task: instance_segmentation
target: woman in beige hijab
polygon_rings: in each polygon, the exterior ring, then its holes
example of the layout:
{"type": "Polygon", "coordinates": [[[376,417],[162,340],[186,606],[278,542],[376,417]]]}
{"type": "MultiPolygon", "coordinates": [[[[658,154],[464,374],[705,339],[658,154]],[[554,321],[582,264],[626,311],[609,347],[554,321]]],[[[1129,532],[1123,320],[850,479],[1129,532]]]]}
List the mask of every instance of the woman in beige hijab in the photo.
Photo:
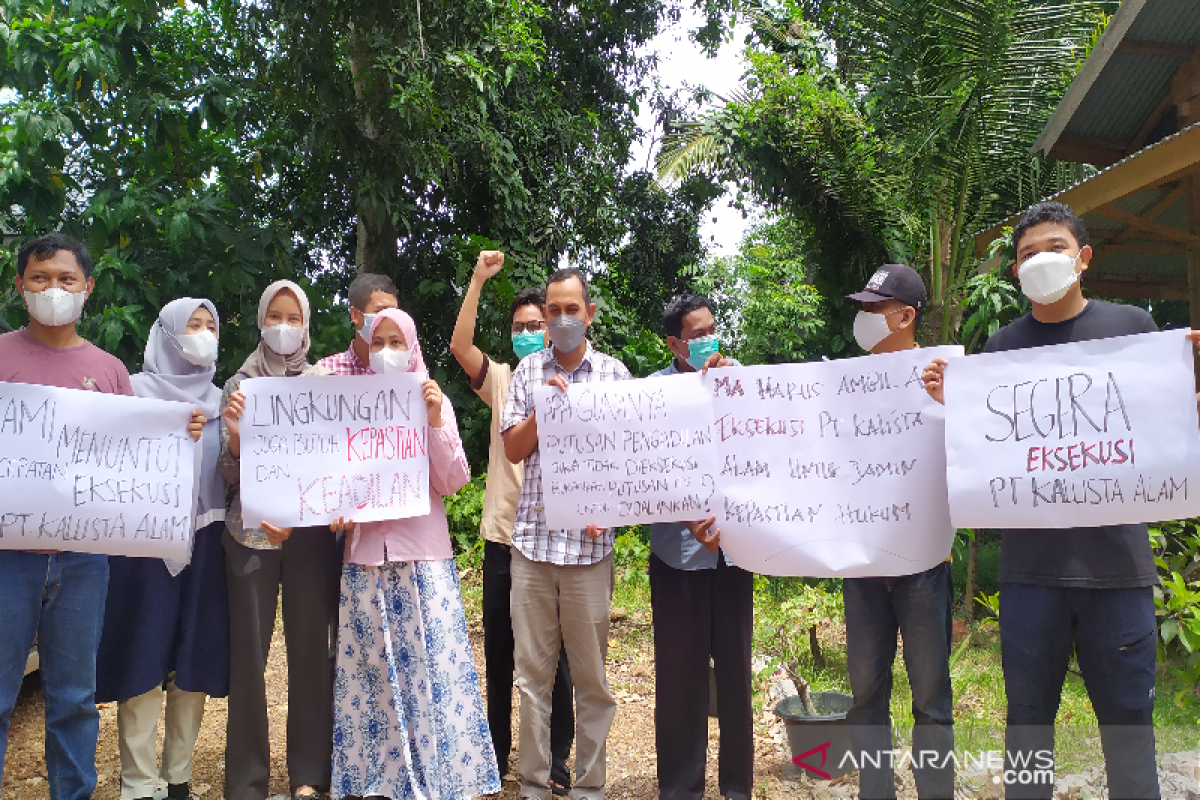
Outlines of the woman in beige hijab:
{"type": "Polygon", "coordinates": [[[230,618],[230,676],[224,797],[228,800],[265,800],[270,793],[270,748],[265,681],[265,669],[280,596],[283,604],[283,626],[288,666],[287,764],[292,796],[323,799],[330,783],[332,742],[333,674],[330,632],[337,621],[338,590],[342,559],[338,540],[325,528],[288,529],[257,520],[257,526],[243,524],[240,500],[240,420],[245,408],[245,395],[238,389],[245,378],[296,376],[307,369],[309,306],[304,291],[292,281],[280,280],[267,287],[260,300],[257,321],[262,335],[259,345],[225,386],[222,399],[222,436],[221,467],[231,491],[224,538],[230,618]]]}

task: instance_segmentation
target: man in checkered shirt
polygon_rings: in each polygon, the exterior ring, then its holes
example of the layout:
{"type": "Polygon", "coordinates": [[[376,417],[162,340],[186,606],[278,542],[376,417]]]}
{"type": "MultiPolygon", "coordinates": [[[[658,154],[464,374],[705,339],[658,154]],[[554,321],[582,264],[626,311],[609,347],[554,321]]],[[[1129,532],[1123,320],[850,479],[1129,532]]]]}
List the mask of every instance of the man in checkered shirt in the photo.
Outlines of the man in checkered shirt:
{"type": "Polygon", "coordinates": [[[370,343],[366,338],[370,333],[371,323],[378,312],[390,308],[398,308],[398,291],[391,278],[381,274],[366,273],[355,278],[350,285],[348,292],[350,318],[356,333],[348,350],[325,357],[308,370],[308,374],[327,375],[360,375],[369,373],[370,343]]]}
{"type": "Polygon", "coordinates": [[[537,388],[547,385],[566,391],[568,384],[626,380],[632,377],[622,362],[594,350],[585,336],[595,314],[584,275],[576,268],[558,270],[548,281],[545,310],[552,346],[523,359],[514,374],[500,425],[507,458],[514,463],[525,461],[525,473],[513,534],[511,607],[520,698],[519,762],[522,775],[521,798],[551,799],[549,733],[552,688],[561,639],[567,650],[575,692],[577,729],[576,780],[569,796],[578,800],[602,800],[606,777],[606,739],[617,707],[607,684],[605,669],[613,578],[613,531],[590,524],[584,529],[550,530],[545,519],[534,397],[537,388]]]}

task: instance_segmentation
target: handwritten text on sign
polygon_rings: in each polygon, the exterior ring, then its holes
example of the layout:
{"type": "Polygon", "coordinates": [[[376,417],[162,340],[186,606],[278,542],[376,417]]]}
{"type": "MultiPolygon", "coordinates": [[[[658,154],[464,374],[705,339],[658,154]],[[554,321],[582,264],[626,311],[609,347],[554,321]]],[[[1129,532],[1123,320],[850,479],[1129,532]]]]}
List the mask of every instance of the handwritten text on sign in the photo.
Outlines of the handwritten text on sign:
{"type": "Polygon", "coordinates": [[[1035,528],[1085,527],[1191,517],[1200,514],[1200,449],[1191,343],[1177,330],[1053,346],[978,355],[952,361],[946,374],[948,480],[953,520],[962,527],[1035,528]]]}
{"type": "Polygon", "coordinates": [[[705,518],[713,511],[718,463],[712,430],[712,404],[698,373],[630,381],[570,385],[566,393],[550,386],[537,390],[536,401],[545,515],[550,528],[577,528],[593,522],[602,526],[705,518]]]}
{"type": "Polygon", "coordinates": [[[715,369],[704,376],[693,374],[598,385],[572,386],[566,396],[556,389],[540,390],[537,400],[544,503],[550,528],[694,520],[715,514],[725,550],[738,565],[765,574],[835,576],[912,574],[937,564],[948,555],[953,534],[947,509],[942,411],[924,391],[918,374],[931,357],[961,355],[961,347],[932,349],[820,363],[715,369]]]}
{"type": "Polygon", "coordinates": [[[193,527],[196,445],[185,432],[192,408],[183,403],[16,383],[0,383],[0,549],[43,549],[184,560],[189,557],[193,527]]]}
{"type": "Polygon", "coordinates": [[[244,522],[255,527],[265,521],[278,526],[326,525],[341,516],[363,522],[419,516],[429,512],[427,417],[419,378],[409,374],[390,376],[312,376],[249,379],[240,384],[246,395],[246,410],[241,422],[241,494],[244,522]]]}
{"type": "Polygon", "coordinates": [[[943,410],[928,397],[918,375],[931,358],[961,355],[961,347],[942,347],[832,361],[710,371],[707,381],[714,406],[716,439],[721,459],[718,482],[721,489],[717,517],[722,546],[739,566],[765,574],[823,576],[906,575],[935,566],[948,555],[954,534],[946,504],[943,410]]]}

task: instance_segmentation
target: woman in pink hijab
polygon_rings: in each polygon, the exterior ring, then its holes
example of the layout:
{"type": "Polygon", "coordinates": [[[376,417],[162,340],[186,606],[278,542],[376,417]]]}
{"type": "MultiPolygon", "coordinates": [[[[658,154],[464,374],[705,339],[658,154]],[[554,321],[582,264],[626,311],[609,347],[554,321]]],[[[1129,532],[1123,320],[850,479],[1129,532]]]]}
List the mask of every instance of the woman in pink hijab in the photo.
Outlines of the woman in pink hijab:
{"type": "Polygon", "coordinates": [[[500,792],[500,778],[473,660],[442,496],[457,492],[471,479],[452,406],[426,370],[412,317],[397,309],[384,309],[375,317],[369,335],[371,372],[384,375],[408,372],[420,376],[428,420],[427,441],[430,483],[430,513],[419,517],[359,524],[339,519],[330,528],[347,532],[341,588],[335,688],[332,797],[459,798],[500,792]]]}

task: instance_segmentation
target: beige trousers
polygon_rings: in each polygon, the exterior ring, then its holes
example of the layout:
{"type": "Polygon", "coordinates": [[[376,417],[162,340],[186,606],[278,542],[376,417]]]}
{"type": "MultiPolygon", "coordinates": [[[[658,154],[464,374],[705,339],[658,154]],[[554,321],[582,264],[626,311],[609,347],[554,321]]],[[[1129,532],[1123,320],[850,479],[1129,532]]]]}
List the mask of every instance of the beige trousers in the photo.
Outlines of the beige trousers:
{"type": "Polygon", "coordinates": [[[166,692],[160,686],[144,694],[119,703],[117,716],[121,765],[121,799],[128,800],[152,796],[158,788],[160,777],[171,785],[191,781],[194,748],[202,721],[207,696],[203,693],[182,691],[176,687],[172,672],[168,677],[166,692]],[[165,730],[161,772],[158,767],[157,750],[158,721],[166,695],[165,730]]]}
{"type": "Polygon", "coordinates": [[[561,640],[567,652],[576,705],[576,777],[570,796],[575,800],[603,800],[606,777],[606,740],[617,707],[608,685],[605,671],[613,580],[612,554],[594,565],[564,566],[530,560],[513,546],[511,610],[520,701],[519,761],[522,778],[521,795],[543,800],[552,799],[549,780],[551,762],[549,722],[553,687],[561,640]]]}

